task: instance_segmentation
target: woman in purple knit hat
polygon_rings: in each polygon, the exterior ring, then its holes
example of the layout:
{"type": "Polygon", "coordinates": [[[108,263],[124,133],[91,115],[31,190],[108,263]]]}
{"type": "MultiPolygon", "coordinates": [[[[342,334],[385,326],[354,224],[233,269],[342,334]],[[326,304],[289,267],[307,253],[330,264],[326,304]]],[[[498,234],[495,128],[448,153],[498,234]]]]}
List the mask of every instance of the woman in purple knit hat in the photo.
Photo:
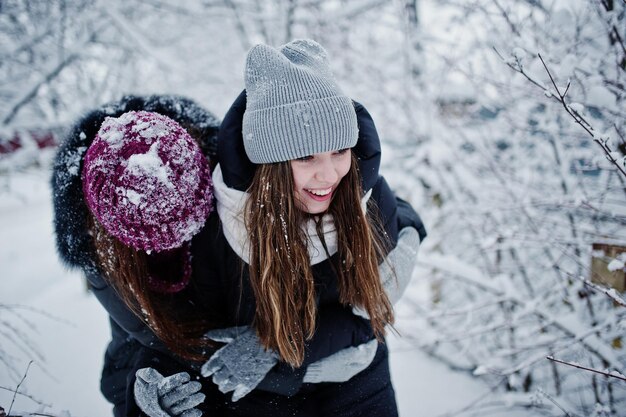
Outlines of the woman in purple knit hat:
{"type": "Polygon", "coordinates": [[[106,352],[101,383],[102,394],[113,404],[115,417],[143,415],[141,408],[154,411],[159,398],[167,403],[159,412],[192,416],[204,411],[220,416],[225,398],[209,380],[190,381],[190,375],[180,370],[193,372],[193,363],[200,365],[215,350],[203,335],[209,329],[224,327],[219,314],[213,307],[215,294],[201,295],[194,289],[197,276],[207,273],[207,258],[200,253],[205,232],[204,225],[214,206],[213,191],[208,155],[214,147],[219,120],[191,100],[173,96],[129,97],[88,113],[72,129],[56,155],[52,180],[55,227],[58,253],[68,266],[82,269],[93,292],[110,315],[112,338],[106,352]],[[136,370],[149,367],[138,375],[141,394],[135,397],[134,382],[136,370]],[[177,397],[183,394],[187,401],[182,405],[177,397]]]}

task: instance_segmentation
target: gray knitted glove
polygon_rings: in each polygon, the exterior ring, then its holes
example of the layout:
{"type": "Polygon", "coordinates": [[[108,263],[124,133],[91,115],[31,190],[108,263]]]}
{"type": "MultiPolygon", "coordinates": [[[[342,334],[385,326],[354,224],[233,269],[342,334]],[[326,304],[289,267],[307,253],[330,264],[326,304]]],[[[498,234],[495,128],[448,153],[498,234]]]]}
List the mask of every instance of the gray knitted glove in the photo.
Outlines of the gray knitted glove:
{"type": "Polygon", "coordinates": [[[212,356],[201,368],[202,375],[206,377],[213,375],[213,381],[223,393],[233,391],[232,401],[237,401],[250,392],[261,382],[269,371],[274,367],[278,360],[278,356],[275,352],[265,349],[260,343],[254,330],[247,326],[211,330],[204,336],[210,339],[228,344],[216,351],[212,356]]]}
{"type": "Polygon", "coordinates": [[[308,383],[335,382],[345,382],[368,367],[374,358],[378,347],[378,341],[375,339],[355,347],[351,347],[343,349],[327,357],[313,363],[308,366],[304,377],[303,382],[308,383]]]}
{"type": "MultiPolygon", "coordinates": [[[[389,253],[386,259],[379,266],[379,273],[381,282],[386,293],[391,303],[394,304],[401,298],[411,279],[416,263],[416,258],[420,243],[419,235],[416,229],[412,227],[405,227],[400,231],[396,247],[389,253]]],[[[355,307],[353,313],[362,317],[369,319],[369,317],[363,309],[355,307]]]]}
{"type": "Polygon", "coordinates": [[[140,369],[136,373],[136,380],[134,386],[134,395],[136,403],[145,414],[151,417],[171,417],[175,416],[186,417],[200,417],[203,413],[195,407],[204,401],[205,395],[199,392],[202,387],[199,381],[190,381],[189,373],[184,372],[178,373],[168,377],[164,377],[154,369],[149,367],[140,369]]]}

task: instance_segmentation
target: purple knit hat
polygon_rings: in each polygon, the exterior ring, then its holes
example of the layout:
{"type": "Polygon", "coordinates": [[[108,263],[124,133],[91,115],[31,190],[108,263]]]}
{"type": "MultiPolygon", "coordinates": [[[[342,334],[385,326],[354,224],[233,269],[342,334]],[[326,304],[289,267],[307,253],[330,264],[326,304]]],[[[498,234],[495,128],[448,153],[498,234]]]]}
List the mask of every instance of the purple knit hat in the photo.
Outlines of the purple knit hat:
{"type": "Polygon", "coordinates": [[[130,111],[116,118],[107,117],[86,153],[82,173],[83,191],[88,207],[107,232],[116,237],[123,243],[138,250],[159,252],[180,247],[200,231],[213,208],[213,188],[208,163],[194,139],[175,121],[157,113],[142,111],[130,111]]]}

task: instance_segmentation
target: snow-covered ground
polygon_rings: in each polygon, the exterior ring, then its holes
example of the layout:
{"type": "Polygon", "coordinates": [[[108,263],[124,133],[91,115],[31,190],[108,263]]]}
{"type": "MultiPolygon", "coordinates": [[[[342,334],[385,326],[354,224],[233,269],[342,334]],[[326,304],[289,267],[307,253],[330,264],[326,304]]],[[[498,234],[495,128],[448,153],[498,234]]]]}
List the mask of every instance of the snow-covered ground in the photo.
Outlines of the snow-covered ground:
{"type": "MultiPolygon", "coordinates": [[[[111,415],[110,407],[99,392],[99,378],[104,350],[109,337],[107,316],[94,297],[86,292],[81,274],[65,270],[56,256],[52,231],[52,214],[47,170],[38,169],[0,178],[0,405],[8,411],[14,394],[8,390],[16,387],[25,372],[30,358],[34,361],[19,389],[25,395],[16,395],[12,414],[18,411],[41,412],[60,414],[66,409],[71,416],[91,417],[111,415]],[[32,348],[21,344],[19,350],[12,341],[18,331],[24,332],[34,347],[44,357],[38,358],[32,348]],[[8,353],[15,355],[10,360],[13,370],[1,362],[8,353]],[[4,334],[7,324],[16,328],[10,334],[4,334]]],[[[392,376],[402,417],[439,416],[459,409],[487,390],[483,384],[466,375],[456,373],[412,347],[404,340],[390,336],[392,376]]],[[[418,276],[415,285],[420,285],[418,276]]]]}

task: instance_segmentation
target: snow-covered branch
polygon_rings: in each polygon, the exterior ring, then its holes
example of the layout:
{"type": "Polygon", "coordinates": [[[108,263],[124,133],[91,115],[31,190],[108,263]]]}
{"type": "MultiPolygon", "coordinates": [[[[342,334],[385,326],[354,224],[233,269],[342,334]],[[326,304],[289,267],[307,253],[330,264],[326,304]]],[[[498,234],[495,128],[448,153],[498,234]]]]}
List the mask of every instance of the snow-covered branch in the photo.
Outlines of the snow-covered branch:
{"type": "Polygon", "coordinates": [[[7,125],[12,122],[12,121],[20,110],[27,104],[36,97],[40,89],[51,82],[60,75],[63,70],[70,65],[79,57],[78,54],[71,54],[64,60],[53,68],[31,87],[33,88],[28,91],[11,106],[9,111],[2,120],[2,124],[7,125]]]}
{"type": "Polygon", "coordinates": [[[537,54],[549,78],[554,89],[547,86],[529,74],[524,68],[520,60],[519,56],[514,56],[514,60],[505,59],[494,46],[494,50],[507,66],[524,76],[530,82],[543,90],[546,97],[551,98],[559,102],[569,116],[573,119],[575,123],[582,127],[593,140],[596,143],[601,147],[605,155],[606,159],[614,165],[622,175],[626,177],[626,157],[618,152],[612,150],[609,144],[611,138],[600,135],[586,119],[582,114],[584,108],[581,104],[574,102],[567,103],[566,97],[571,85],[571,81],[569,80],[564,90],[559,88],[550,70],[544,60],[541,54],[537,54]]]}
{"type": "Polygon", "coordinates": [[[592,282],[588,280],[583,277],[578,276],[577,278],[585,284],[585,286],[592,288],[594,290],[602,293],[609,297],[614,303],[622,307],[626,307],[626,302],[619,294],[614,288],[606,288],[592,282]]]}

